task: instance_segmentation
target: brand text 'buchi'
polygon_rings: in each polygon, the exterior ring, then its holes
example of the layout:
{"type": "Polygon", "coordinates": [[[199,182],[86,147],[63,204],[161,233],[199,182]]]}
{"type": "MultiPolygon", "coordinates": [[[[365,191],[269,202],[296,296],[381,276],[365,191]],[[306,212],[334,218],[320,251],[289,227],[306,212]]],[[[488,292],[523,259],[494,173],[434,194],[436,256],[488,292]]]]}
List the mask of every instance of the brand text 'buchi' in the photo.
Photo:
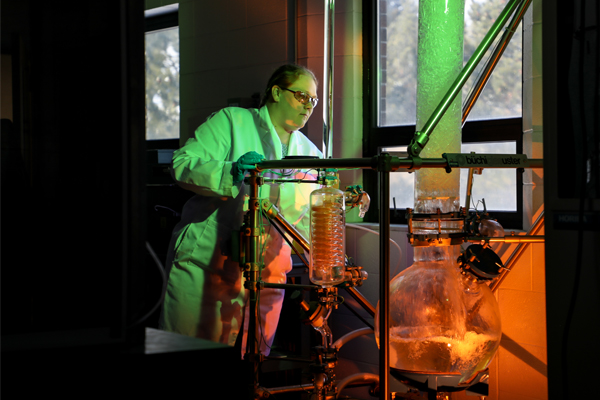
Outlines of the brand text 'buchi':
{"type": "MultiPolygon", "coordinates": [[[[486,156],[465,156],[465,161],[466,159],[467,164],[476,165],[485,165],[489,164],[488,160],[486,156]]],[[[501,158],[502,164],[509,165],[521,165],[521,159],[517,157],[512,157],[507,157],[501,158]]],[[[497,163],[497,158],[496,161],[497,163]]]]}

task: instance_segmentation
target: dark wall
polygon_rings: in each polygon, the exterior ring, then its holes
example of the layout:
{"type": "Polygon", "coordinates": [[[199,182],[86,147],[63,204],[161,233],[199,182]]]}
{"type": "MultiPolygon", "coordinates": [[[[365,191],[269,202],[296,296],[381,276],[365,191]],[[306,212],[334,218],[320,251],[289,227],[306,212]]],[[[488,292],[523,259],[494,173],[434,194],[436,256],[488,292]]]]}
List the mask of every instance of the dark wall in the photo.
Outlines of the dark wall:
{"type": "Polygon", "coordinates": [[[4,339],[28,333],[66,331],[66,342],[70,331],[97,329],[108,332],[107,337],[97,336],[99,342],[121,342],[140,335],[142,326],[128,329],[143,310],[144,262],[145,169],[144,128],[144,40],[142,0],[87,2],[76,1],[38,2],[8,0],[2,2],[2,52],[13,55],[14,121],[3,121],[2,138],[17,144],[9,150],[11,157],[2,157],[2,175],[17,175],[23,179],[12,181],[2,179],[2,319],[3,351],[13,342],[4,339]]]}
{"type": "Polygon", "coordinates": [[[584,399],[596,397],[597,388],[592,379],[600,373],[600,344],[597,337],[600,327],[600,210],[599,192],[600,172],[599,152],[600,134],[599,92],[600,80],[598,25],[600,11],[598,1],[578,0],[571,2],[548,0],[543,4],[543,52],[544,160],[544,175],[545,225],[548,388],[549,399],[584,399]]]}

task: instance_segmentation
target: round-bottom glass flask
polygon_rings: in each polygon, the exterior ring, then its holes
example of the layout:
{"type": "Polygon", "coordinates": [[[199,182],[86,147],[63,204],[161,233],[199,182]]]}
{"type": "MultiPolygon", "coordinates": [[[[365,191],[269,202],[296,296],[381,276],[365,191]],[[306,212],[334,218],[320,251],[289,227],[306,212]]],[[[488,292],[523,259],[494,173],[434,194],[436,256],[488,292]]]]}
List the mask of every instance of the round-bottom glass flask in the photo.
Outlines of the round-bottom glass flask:
{"type": "MultiPolygon", "coordinates": [[[[448,246],[444,247],[427,247],[415,248],[415,263],[390,281],[389,326],[390,367],[401,370],[417,372],[461,374],[460,382],[466,382],[489,365],[499,345],[501,336],[501,326],[499,308],[495,298],[489,287],[483,282],[479,281],[467,274],[462,274],[456,261],[460,253],[460,246],[448,246]]],[[[379,345],[379,312],[376,312],[376,337],[379,345]]]]}

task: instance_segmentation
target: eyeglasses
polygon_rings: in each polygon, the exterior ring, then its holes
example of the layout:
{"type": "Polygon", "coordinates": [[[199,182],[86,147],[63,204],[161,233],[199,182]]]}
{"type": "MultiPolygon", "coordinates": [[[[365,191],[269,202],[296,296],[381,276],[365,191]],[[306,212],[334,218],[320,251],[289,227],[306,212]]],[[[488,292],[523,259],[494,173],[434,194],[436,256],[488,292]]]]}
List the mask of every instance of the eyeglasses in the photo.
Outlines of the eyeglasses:
{"type": "Polygon", "coordinates": [[[318,102],[318,98],[314,97],[312,97],[308,94],[306,92],[300,91],[295,91],[285,88],[281,88],[283,89],[293,93],[296,100],[297,100],[302,104],[306,104],[310,102],[313,108],[317,106],[318,102]]]}

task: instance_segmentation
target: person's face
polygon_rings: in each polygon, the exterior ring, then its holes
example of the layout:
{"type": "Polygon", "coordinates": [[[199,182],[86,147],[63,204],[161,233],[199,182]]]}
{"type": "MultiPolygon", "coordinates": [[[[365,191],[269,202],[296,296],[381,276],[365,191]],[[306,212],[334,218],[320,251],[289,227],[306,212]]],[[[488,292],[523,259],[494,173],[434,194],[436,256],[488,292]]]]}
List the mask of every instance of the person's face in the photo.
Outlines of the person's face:
{"type": "Polygon", "coordinates": [[[292,92],[302,92],[314,99],[317,99],[317,88],[316,84],[312,78],[305,75],[300,75],[298,79],[286,88],[277,87],[280,91],[278,104],[280,108],[281,123],[285,130],[289,132],[297,130],[303,127],[311,116],[314,108],[311,99],[304,97],[304,100],[297,100],[302,95],[292,92]]]}

